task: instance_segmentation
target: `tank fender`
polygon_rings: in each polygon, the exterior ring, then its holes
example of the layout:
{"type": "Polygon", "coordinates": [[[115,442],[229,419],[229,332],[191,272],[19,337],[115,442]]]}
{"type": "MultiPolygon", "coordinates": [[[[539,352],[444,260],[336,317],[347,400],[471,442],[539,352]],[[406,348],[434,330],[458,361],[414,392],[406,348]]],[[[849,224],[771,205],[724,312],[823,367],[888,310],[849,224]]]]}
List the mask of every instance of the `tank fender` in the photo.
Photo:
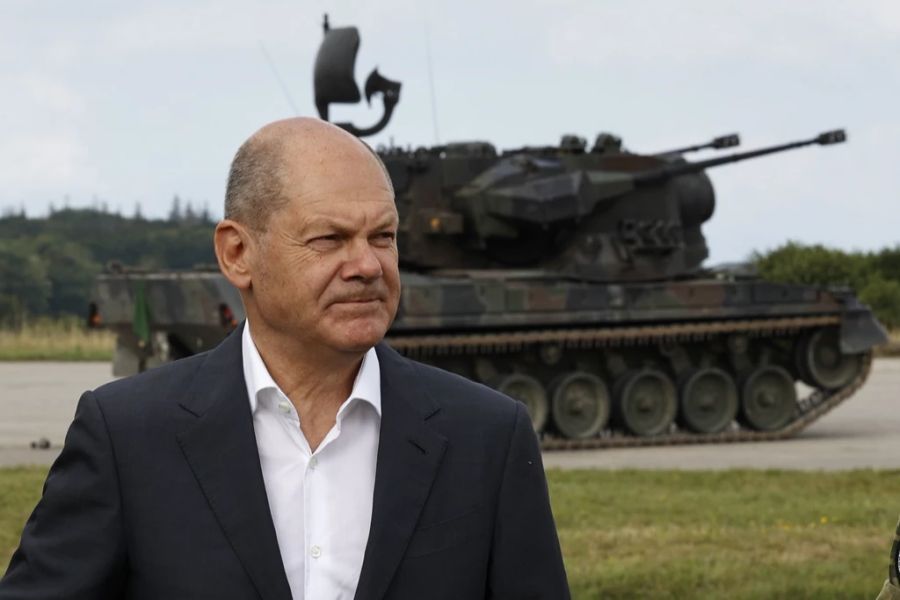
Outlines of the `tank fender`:
{"type": "Polygon", "coordinates": [[[845,354],[852,354],[864,352],[874,347],[888,342],[889,338],[887,330],[877,319],[870,309],[854,297],[846,299],[846,309],[842,316],[840,330],[840,342],[841,352],[845,354]]]}

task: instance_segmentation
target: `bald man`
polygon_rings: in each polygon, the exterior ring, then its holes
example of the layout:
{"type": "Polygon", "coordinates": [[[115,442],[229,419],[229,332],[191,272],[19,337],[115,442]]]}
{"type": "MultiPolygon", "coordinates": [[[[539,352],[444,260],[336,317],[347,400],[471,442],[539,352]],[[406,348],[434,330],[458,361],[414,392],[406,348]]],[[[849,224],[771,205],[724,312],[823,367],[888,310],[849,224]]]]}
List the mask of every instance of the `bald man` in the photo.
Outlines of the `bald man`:
{"type": "Polygon", "coordinates": [[[223,275],[240,291],[248,320],[214,350],[84,393],[61,454],[49,473],[42,498],[23,530],[21,543],[0,586],[0,600],[48,598],[398,600],[509,598],[564,599],[569,595],[537,442],[524,406],[487,388],[399,356],[382,342],[398,308],[400,289],[396,236],[399,223],[390,179],[377,156],[358,139],[323,121],[293,118],[267,125],[244,143],[235,156],[227,185],[224,220],[215,229],[215,249],[223,275]]]}

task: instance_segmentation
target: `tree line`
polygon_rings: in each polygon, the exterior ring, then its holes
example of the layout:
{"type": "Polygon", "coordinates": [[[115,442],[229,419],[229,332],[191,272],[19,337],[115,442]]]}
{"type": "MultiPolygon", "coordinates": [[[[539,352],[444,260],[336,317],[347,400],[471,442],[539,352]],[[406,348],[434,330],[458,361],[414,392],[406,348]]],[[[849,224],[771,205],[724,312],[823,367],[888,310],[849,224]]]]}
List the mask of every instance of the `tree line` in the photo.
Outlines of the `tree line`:
{"type": "Polygon", "coordinates": [[[9,214],[0,218],[0,324],[7,326],[21,325],[27,318],[41,316],[87,315],[93,279],[109,264],[114,261],[126,266],[150,269],[189,269],[197,265],[216,263],[211,241],[215,223],[207,215],[180,210],[167,220],[148,220],[137,214],[130,218],[97,209],[62,209],[41,218],[29,218],[23,214],[9,214]]]}
{"type": "MultiPolygon", "coordinates": [[[[0,218],[0,325],[16,325],[33,316],[86,316],[93,279],[113,260],[125,266],[152,269],[185,269],[216,263],[212,247],[213,222],[206,211],[196,212],[176,199],[168,219],[150,220],[143,218],[138,211],[131,218],[98,209],[62,209],[41,218],[29,218],[23,214],[9,214],[0,218]]],[[[864,302],[870,305],[884,324],[891,328],[900,328],[900,246],[875,252],[847,252],[818,245],[806,245],[790,242],[773,250],[755,254],[752,259],[762,277],[771,281],[802,284],[847,286],[853,288],[864,302]]]]}

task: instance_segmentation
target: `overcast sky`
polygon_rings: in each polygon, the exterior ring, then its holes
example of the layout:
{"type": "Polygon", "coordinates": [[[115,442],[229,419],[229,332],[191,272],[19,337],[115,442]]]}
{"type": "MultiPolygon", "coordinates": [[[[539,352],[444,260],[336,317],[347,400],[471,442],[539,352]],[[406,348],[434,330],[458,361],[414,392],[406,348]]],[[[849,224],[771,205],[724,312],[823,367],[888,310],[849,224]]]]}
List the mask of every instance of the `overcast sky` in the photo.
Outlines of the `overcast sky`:
{"type": "MultiPolygon", "coordinates": [[[[562,133],[575,133],[590,139],[603,129],[621,135],[629,149],[650,153],[739,131],[744,149],[807,137],[832,128],[846,127],[850,142],[840,146],[814,147],[709,171],[717,192],[717,212],[705,228],[713,262],[737,260],[790,239],[850,249],[875,249],[900,243],[900,1],[752,1],[454,0],[309,1],[241,0],[70,1],[2,0],[0,14],[0,211],[23,206],[30,215],[45,214],[49,205],[88,206],[99,201],[130,215],[138,202],[146,216],[165,216],[175,193],[219,216],[228,164],[239,143],[262,124],[298,112],[313,116],[312,64],[321,38],[321,13],[329,12],[333,26],[358,25],[362,39],[356,70],[360,86],[373,67],[404,84],[394,120],[372,143],[413,144],[479,139],[504,147],[555,143],[562,133]],[[429,46],[435,93],[433,120],[427,54],[429,46]],[[267,61],[266,52],[283,79],[290,102],[267,61]]],[[[366,125],[378,119],[381,108],[362,105],[333,109],[333,117],[366,125]]]]}

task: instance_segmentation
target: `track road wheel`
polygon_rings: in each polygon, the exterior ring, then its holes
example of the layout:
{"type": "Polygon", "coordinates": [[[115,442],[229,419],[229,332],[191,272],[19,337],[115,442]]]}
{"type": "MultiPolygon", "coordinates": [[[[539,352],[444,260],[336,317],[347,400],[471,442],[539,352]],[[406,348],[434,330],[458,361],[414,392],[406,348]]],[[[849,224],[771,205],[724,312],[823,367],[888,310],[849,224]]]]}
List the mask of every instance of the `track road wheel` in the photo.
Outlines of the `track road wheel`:
{"type": "Polygon", "coordinates": [[[840,388],[849,383],[860,374],[863,368],[863,354],[843,354],[840,349],[839,331],[834,328],[819,329],[804,337],[798,344],[796,359],[798,370],[805,383],[817,388],[831,390],[840,388]]]}
{"type": "Polygon", "coordinates": [[[539,433],[545,426],[548,415],[548,404],[546,391],[540,381],[529,375],[517,373],[501,376],[495,388],[500,392],[524,404],[531,419],[534,430],[539,433]]]}
{"type": "Polygon", "coordinates": [[[796,409],[797,394],[793,379],[785,369],[772,365],[764,365],[758,367],[747,376],[742,386],[740,420],[751,428],[760,431],[773,431],[785,426],[792,418],[796,409]]]}
{"type": "Polygon", "coordinates": [[[723,431],[734,420],[738,410],[739,400],[737,387],[732,377],[721,369],[709,367],[694,370],[684,379],[681,387],[679,420],[689,429],[698,433],[717,433],[723,431]]]}
{"type": "Polygon", "coordinates": [[[607,386],[598,376],[582,371],[575,371],[565,375],[552,385],[552,415],[557,428],[565,437],[572,439],[582,439],[596,435],[608,422],[610,410],[610,400],[607,386]]]}
{"type": "Polygon", "coordinates": [[[629,432],[642,437],[652,436],[665,432],[674,420],[677,409],[677,394],[675,385],[667,375],[655,369],[636,370],[621,376],[616,386],[617,411],[618,420],[629,432]]]}

